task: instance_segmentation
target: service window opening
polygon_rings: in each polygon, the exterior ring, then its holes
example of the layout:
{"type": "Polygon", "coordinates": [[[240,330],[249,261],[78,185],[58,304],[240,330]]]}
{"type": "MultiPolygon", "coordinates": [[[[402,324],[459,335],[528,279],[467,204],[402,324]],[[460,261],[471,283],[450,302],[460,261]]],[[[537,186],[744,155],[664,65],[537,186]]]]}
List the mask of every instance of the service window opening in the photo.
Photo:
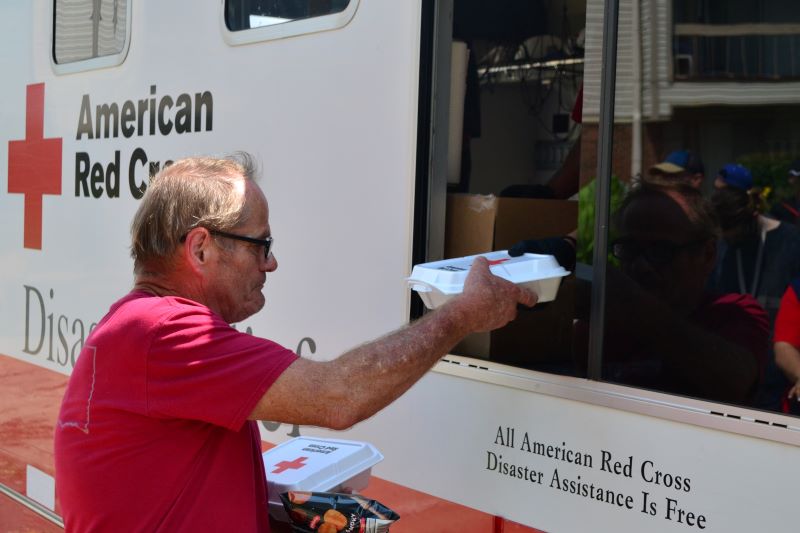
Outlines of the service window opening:
{"type": "MultiPolygon", "coordinates": [[[[572,274],[564,279],[555,300],[520,312],[516,320],[498,331],[470,336],[453,350],[456,354],[559,375],[587,377],[596,187],[609,187],[611,220],[605,229],[608,243],[601,369],[601,381],[777,413],[797,411],[797,398],[787,395],[800,376],[800,353],[780,325],[779,310],[787,318],[792,284],[800,275],[800,234],[788,208],[797,204],[796,180],[800,138],[784,118],[800,116],[800,97],[779,94],[800,80],[800,69],[781,42],[796,44],[800,34],[794,26],[779,26],[787,2],[764,1],[760,10],[741,4],[709,9],[698,15],[688,2],[676,2],[671,12],[656,4],[657,14],[635,10],[620,19],[610,181],[597,182],[603,3],[561,0],[553,2],[453,2],[446,188],[443,258],[449,258],[506,249],[555,255],[572,274]],[[701,106],[682,103],[697,90],[706,95],[701,106]],[[761,35],[757,40],[741,32],[744,23],[761,35]],[[655,39],[656,32],[670,33],[667,44],[655,39]]],[[[800,7],[790,8],[787,17],[800,21],[800,7]]]]}
{"type": "MultiPolygon", "coordinates": [[[[531,252],[560,251],[564,268],[574,272],[578,225],[578,195],[580,152],[580,93],[583,76],[583,48],[579,41],[586,13],[583,7],[572,12],[560,8],[550,11],[539,2],[488,4],[476,2],[454,2],[451,54],[451,80],[447,164],[447,191],[443,258],[453,258],[515,247],[522,252],[527,241],[531,252]]],[[[574,274],[562,280],[556,300],[520,312],[516,321],[493,333],[473,334],[456,347],[454,353],[557,374],[583,375],[586,365],[577,363],[573,346],[573,327],[576,283],[574,274]]]]}

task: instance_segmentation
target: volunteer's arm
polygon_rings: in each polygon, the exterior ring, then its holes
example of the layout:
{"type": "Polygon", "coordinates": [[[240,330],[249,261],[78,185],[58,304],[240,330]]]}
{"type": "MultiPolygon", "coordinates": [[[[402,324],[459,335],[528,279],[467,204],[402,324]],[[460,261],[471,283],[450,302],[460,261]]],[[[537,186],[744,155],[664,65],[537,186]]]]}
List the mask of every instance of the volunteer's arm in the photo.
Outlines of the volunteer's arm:
{"type": "Polygon", "coordinates": [[[504,325],[515,318],[518,303],[530,306],[536,304],[536,295],[490,273],[487,260],[479,257],[468,275],[463,293],[424,317],[388,335],[358,347],[329,362],[317,362],[301,358],[288,367],[259,401],[250,418],[344,429],[376,413],[406,391],[463,337],[472,332],[493,330],[504,325]]]}

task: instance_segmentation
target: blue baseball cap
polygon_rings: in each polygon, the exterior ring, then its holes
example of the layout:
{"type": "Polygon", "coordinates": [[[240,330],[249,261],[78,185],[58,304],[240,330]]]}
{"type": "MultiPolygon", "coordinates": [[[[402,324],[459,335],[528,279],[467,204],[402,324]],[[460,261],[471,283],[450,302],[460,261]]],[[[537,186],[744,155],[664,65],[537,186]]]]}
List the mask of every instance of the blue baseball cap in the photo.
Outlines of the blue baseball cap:
{"type": "Polygon", "coordinates": [[[729,163],[725,165],[719,170],[718,175],[726,185],[744,190],[749,190],[753,185],[753,179],[751,171],[740,164],[729,163]]]}
{"type": "Polygon", "coordinates": [[[677,150],[668,154],[664,161],[650,167],[650,174],[681,174],[685,173],[694,174],[705,174],[704,166],[700,157],[695,153],[689,150],[677,150]]]}

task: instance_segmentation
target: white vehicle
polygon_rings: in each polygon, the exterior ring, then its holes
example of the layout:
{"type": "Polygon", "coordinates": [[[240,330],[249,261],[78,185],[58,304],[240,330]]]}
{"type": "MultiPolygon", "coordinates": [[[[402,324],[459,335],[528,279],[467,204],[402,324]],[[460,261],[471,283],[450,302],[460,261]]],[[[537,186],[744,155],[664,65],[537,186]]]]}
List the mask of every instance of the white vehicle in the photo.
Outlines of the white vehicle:
{"type": "MultiPolygon", "coordinates": [[[[800,12],[791,1],[760,0],[762,19],[718,24],[682,20],[692,1],[570,0],[515,2],[460,0],[219,0],[215,2],[106,0],[5,0],[0,7],[0,259],[0,530],[60,530],[61,523],[54,481],[52,432],[66,380],[92,327],[133,284],[128,227],[152,172],[183,156],[248,151],[260,161],[280,268],[268,278],[266,309],[236,327],[293,348],[304,357],[329,359],[357,344],[396,328],[424,312],[406,282],[414,264],[510,247],[518,239],[561,235],[576,226],[579,206],[576,200],[498,197],[513,184],[531,188],[546,183],[583,130],[582,182],[596,175],[600,200],[608,199],[611,175],[636,176],[681,141],[702,151],[708,163],[722,164],[743,151],[733,147],[739,137],[800,153],[796,126],[800,101],[800,12]],[[696,46],[728,38],[734,63],[718,69],[696,46]],[[474,90],[479,93],[480,138],[470,126],[474,90]],[[569,116],[582,86],[583,126],[569,116]],[[460,227],[454,214],[488,217],[460,227]],[[615,8],[619,9],[618,54],[614,50],[615,8]],[[755,34],[765,50],[746,40],[755,34]]],[[[786,414],[638,388],[601,379],[601,327],[594,327],[587,375],[571,375],[560,347],[570,344],[572,289],[579,280],[593,285],[593,324],[602,324],[605,258],[597,253],[593,269],[582,260],[553,303],[535,310],[504,334],[475,336],[459,346],[403,397],[370,419],[344,432],[263,422],[265,448],[299,435],[368,441],[383,454],[364,493],[401,514],[392,532],[603,531],[780,531],[796,527],[794,483],[800,459],[800,421],[786,414]]],[[[607,209],[597,208],[598,226],[606,226],[607,209]]],[[[597,232],[598,248],[605,248],[607,234],[597,232]]]]}

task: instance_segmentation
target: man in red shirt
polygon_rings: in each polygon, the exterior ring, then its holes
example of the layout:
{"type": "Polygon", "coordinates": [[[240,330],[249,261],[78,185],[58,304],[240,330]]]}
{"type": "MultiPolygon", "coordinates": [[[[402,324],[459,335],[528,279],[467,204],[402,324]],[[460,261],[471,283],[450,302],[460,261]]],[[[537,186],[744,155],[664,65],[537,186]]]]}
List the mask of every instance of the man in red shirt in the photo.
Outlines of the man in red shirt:
{"type": "Polygon", "coordinates": [[[253,180],[255,170],[248,156],[239,160],[194,158],[179,161],[163,169],[151,182],[134,219],[131,230],[135,280],[134,290],[115,303],[89,336],[69,380],[55,433],[56,486],[67,531],[208,531],[269,532],[266,483],[256,419],[344,429],[376,413],[406,391],[466,334],[500,327],[515,317],[517,304],[535,305],[536,295],[490,274],[486,260],[476,260],[461,295],[419,320],[380,339],[351,350],[330,362],[305,360],[273,342],[236,331],[230,326],[259,311],[266,301],[262,292],[266,276],[279,266],[273,253],[267,199],[253,180]]]}

